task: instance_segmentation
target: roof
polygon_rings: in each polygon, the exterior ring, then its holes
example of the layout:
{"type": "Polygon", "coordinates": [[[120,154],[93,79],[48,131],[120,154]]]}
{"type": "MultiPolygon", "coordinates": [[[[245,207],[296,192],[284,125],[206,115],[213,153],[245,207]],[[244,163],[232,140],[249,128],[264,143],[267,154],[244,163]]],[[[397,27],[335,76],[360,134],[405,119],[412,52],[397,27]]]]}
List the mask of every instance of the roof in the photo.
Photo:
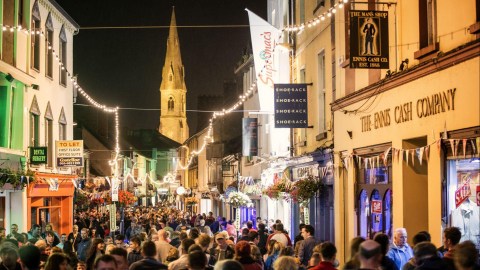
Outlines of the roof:
{"type": "Polygon", "coordinates": [[[124,138],[127,145],[146,157],[152,157],[152,150],[155,148],[161,151],[166,151],[177,148],[181,146],[181,144],[167,137],[160,133],[155,129],[141,129],[137,130],[129,130],[127,136],[124,138]]]}

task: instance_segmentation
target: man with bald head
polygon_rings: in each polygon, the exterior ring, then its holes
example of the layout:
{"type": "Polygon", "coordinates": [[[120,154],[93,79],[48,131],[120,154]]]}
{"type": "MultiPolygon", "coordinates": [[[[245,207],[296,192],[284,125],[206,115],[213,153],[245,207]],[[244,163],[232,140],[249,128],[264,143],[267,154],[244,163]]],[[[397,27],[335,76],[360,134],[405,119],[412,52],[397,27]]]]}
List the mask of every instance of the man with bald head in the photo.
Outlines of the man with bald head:
{"type": "Polygon", "coordinates": [[[166,230],[162,229],[158,232],[158,241],[155,242],[157,253],[157,259],[162,263],[166,262],[166,259],[169,253],[170,249],[176,249],[174,246],[170,245],[168,241],[167,240],[168,236],[168,232],[166,230]]]}
{"type": "Polygon", "coordinates": [[[371,240],[367,240],[363,242],[360,245],[358,253],[358,258],[360,262],[360,266],[359,270],[364,269],[379,269],[381,265],[382,253],[380,244],[375,241],[371,240]]]}
{"type": "Polygon", "coordinates": [[[394,233],[392,244],[389,251],[388,250],[387,256],[392,259],[398,268],[398,269],[402,269],[402,268],[413,256],[413,252],[412,248],[408,245],[407,240],[407,232],[405,228],[397,228],[394,233]]]}

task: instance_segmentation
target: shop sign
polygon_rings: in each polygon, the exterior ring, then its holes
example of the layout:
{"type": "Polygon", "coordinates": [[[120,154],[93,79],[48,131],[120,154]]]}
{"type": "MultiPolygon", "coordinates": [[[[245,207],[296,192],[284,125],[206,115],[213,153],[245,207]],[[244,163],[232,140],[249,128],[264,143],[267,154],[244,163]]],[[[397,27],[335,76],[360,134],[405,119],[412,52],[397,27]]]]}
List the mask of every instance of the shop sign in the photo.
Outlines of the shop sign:
{"type": "MultiPolygon", "coordinates": [[[[455,191],[455,198],[456,208],[458,208],[467,198],[471,196],[471,194],[470,181],[466,181],[466,182],[462,184],[462,186],[455,191]]],[[[478,188],[477,191],[478,193],[478,188]]]]}
{"type": "Polygon", "coordinates": [[[307,84],[274,84],[274,98],[275,128],[308,128],[308,113],[307,90],[307,84]]]}
{"type": "Polygon", "coordinates": [[[30,164],[35,165],[43,164],[47,163],[47,151],[48,151],[47,147],[30,147],[30,164]]]}
{"type": "Polygon", "coordinates": [[[383,69],[389,69],[389,51],[388,18],[388,11],[364,10],[349,10],[350,18],[350,68],[383,69]]]}
{"type": "Polygon", "coordinates": [[[56,153],[57,167],[83,167],[83,140],[73,140],[69,141],[56,141],[56,153]]]}
{"type": "Polygon", "coordinates": [[[312,176],[318,176],[319,165],[317,164],[312,165],[292,168],[292,173],[293,177],[292,177],[294,181],[306,178],[311,175],[312,176]]]}
{"type": "Polygon", "coordinates": [[[117,227],[116,222],[116,204],[114,203],[110,205],[109,214],[110,214],[109,219],[110,223],[110,227],[113,231],[117,227]]]}
{"type": "Polygon", "coordinates": [[[477,205],[480,206],[480,185],[476,186],[476,197],[477,205]]]}
{"type": "Polygon", "coordinates": [[[377,214],[382,214],[382,201],[380,200],[372,200],[372,213],[377,214]]]}
{"type": "Polygon", "coordinates": [[[413,119],[414,114],[419,118],[424,118],[441,113],[455,110],[455,102],[456,87],[445,91],[440,92],[418,99],[414,102],[412,101],[401,104],[399,104],[393,108],[388,108],[360,117],[361,125],[361,132],[367,132],[373,129],[378,129],[389,126],[392,124],[398,124],[414,120],[413,119]]]}

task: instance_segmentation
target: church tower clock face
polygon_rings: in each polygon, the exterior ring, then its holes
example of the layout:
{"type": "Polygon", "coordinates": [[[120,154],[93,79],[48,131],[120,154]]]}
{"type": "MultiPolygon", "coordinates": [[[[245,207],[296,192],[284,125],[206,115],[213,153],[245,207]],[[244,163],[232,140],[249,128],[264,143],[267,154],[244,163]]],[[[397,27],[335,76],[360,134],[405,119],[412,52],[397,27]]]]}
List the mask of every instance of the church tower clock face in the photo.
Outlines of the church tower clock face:
{"type": "Polygon", "coordinates": [[[162,72],[162,81],[160,87],[160,115],[159,132],[173,140],[182,144],[189,137],[189,129],[186,114],[186,97],[187,91],[184,76],[184,68],[181,57],[180,44],[178,36],[175,12],[173,9],[170,25],[165,60],[162,72]]]}

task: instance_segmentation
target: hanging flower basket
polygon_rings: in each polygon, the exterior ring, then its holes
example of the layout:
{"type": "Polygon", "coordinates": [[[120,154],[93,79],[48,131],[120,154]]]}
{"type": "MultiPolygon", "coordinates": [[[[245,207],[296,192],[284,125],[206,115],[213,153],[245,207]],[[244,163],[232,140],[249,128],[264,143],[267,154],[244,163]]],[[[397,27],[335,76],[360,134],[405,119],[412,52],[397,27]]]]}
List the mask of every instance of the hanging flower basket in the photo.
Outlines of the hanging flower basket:
{"type": "Polygon", "coordinates": [[[289,194],[292,190],[292,183],[285,180],[281,180],[266,188],[263,192],[263,194],[267,196],[271,199],[283,199],[287,197],[288,197],[288,192],[289,194]]]}
{"type": "Polygon", "coordinates": [[[299,204],[304,204],[308,203],[311,198],[315,195],[317,191],[323,191],[325,185],[320,181],[319,177],[316,177],[311,175],[306,178],[298,180],[299,181],[294,182],[293,187],[289,195],[291,201],[301,203],[299,204]]]}
{"type": "Polygon", "coordinates": [[[253,207],[253,204],[249,196],[241,192],[231,192],[226,199],[225,197],[224,200],[224,201],[234,207],[253,207]]]}
{"type": "Polygon", "coordinates": [[[122,207],[128,207],[133,205],[137,200],[137,199],[131,192],[123,190],[119,190],[118,197],[118,202],[121,208],[122,207]]]}

